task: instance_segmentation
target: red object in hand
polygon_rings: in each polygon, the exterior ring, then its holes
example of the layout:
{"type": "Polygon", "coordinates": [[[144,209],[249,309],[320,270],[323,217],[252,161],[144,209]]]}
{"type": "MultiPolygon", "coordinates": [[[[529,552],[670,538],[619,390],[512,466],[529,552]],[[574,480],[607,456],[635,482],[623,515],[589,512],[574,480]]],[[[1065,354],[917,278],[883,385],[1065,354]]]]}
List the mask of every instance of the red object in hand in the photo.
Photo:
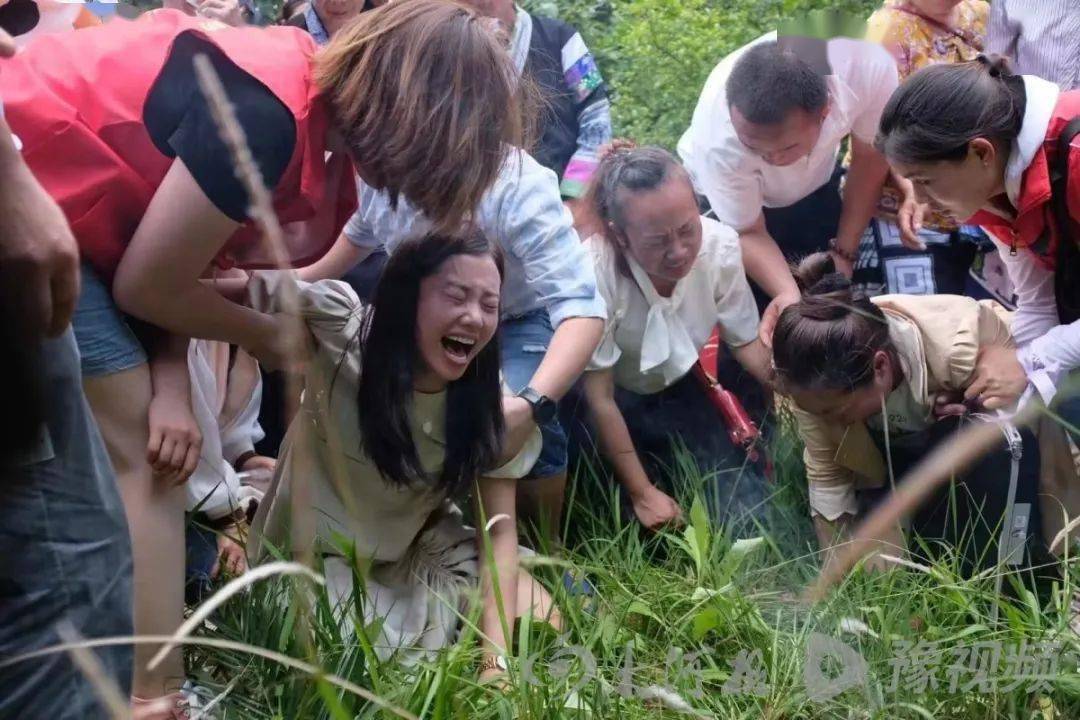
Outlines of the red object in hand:
{"type": "Polygon", "coordinates": [[[761,433],[736,396],[713,380],[701,364],[697,363],[694,367],[694,373],[703,384],[709,398],[720,413],[727,428],[728,434],[733,444],[746,450],[751,460],[757,460],[757,452],[753,447],[761,433]]]}
{"type": "MultiPolygon", "coordinates": [[[[717,382],[719,344],[720,340],[719,331],[714,329],[713,333],[699,354],[699,361],[693,366],[693,372],[701,383],[710,400],[720,413],[733,444],[744,449],[750,461],[755,463],[760,457],[755,445],[760,436],[760,431],[745,409],[740,400],[717,382]]],[[[771,476],[771,463],[766,459],[766,474],[771,476]]]]}
{"type": "Polygon", "coordinates": [[[736,396],[716,381],[719,344],[719,332],[716,329],[700,353],[699,362],[694,365],[693,372],[703,385],[710,400],[720,413],[727,428],[732,443],[746,451],[752,462],[758,460],[758,454],[754,446],[760,435],[760,431],[736,396]]]}

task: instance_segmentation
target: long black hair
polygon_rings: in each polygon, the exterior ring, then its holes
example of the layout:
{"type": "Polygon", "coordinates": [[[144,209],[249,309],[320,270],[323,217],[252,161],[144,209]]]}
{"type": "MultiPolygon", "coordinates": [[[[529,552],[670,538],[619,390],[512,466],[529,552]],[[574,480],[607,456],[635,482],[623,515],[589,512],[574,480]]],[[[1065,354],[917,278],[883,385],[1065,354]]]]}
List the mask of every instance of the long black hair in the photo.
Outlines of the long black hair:
{"type": "MultiPolygon", "coordinates": [[[[402,244],[391,256],[376,287],[372,309],[363,332],[360,378],[357,397],[362,449],[388,483],[399,486],[429,481],[420,461],[412,435],[410,419],[415,364],[419,356],[416,340],[418,299],[421,280],[436,273],[445,261],[457,255],[491,256],[502,279],[504,270],[500,249],[478,233],[456,237],[434,234],[402,244]]],[[[445,423],[446,450],[442,471],[435,485],[449,494],[495,465],[500,455],[504,425],[500,379],[500,356],[497,333],[472,361],[461,378],[448,384],[445,423]]]]}
{"type": "Polygon", "coordinates": [[[996,56],[981,55],[975,60],[962,63],[937,64],[926,67],[911,75],[893,94],[883,110],[874,146],[888,158],[905,162],[930,162],[962,159],[967,155],[969,142],[981,136],[1006,149],[1019,134],[1026,105],[1026,95],[1022,77],[1012,74],[1005,59],[996,56]]]}

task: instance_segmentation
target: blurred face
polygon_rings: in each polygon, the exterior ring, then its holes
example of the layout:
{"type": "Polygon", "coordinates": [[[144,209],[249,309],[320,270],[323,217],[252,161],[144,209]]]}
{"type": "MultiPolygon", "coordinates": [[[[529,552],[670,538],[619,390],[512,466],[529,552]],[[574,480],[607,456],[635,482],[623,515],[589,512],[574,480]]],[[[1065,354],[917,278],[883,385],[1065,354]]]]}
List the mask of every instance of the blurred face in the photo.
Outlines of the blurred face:
{"type": "Polygon", "coordinates": [[[501,283],[497,267],[492,257],[460,254],[447,259],[435,273],[423,279],[420,284],[416,324],[416,338],[418,353],[414,384],[417,390],[435,392],[445,388],[446,384],[462,377],[470,363],[489,342],[497,329],[501,283]]]}
{"type": "Polygon", "coordinates": [[[625,226],[618,239],[623,251],[629,254],[647,273],[661,295],[670,293],[676,283],[689,273],[700,252],[702,241],[702,226],[697,202],[690,184],[682,172],[672,171],[656,190],[635,192],[620,191],[619,199],[625,226]]]}
{"type": "Polygon", "coordinates": [[[342,27],[362,12],[364,5],[364,0],[313,0],[313,5],[317,15],[325,27],[328,34],[332,36],[342,27]]]}
{"type": "Polygon", "coordinates": [[[934,18],[948,18],[954,8],[960,4],[960,0],[909,0],[916,9],[924,14],[934,18]]]}
{"type": "Polygon", "coordinates": [[[949,160],[923,163],[905,163],[894,160],[889,160],[895,171],[912,182],[918,198],[947,212],[961,222],[965,221],[982,208],[989,205],[990,200],[1004,191],[1004,173],[1005,159],[991,141],[980,138],[970,142],[967,154],[963,159],[956,161],[949,160]]]}
{"type": "Polygon", "coordinates": [[[739,140],[745,147],[771,165],[778,166],[790,165],[809,155],[818,140],[823,122],[828,112],[828,106],[815,113],[809,113],[800,109],[794,110],[780,123],[765,125],[759,125],[749,122],[739,111],[737,107],[731,105],[730,112],[733,127],[739,140]]]}
{"type": "Polygon", "coordinates": [[[818,416],[833,424],[845,426],[863,422],[881,411],[883,399],[893,390],[896,376],[892,367],[892,362],[887,353],[878,351],[874,357],[874,377],[870,383],[854,391],[828,390],[802,390],[794,389],[790,394],[798,406],[807,412],[818,416]]]}

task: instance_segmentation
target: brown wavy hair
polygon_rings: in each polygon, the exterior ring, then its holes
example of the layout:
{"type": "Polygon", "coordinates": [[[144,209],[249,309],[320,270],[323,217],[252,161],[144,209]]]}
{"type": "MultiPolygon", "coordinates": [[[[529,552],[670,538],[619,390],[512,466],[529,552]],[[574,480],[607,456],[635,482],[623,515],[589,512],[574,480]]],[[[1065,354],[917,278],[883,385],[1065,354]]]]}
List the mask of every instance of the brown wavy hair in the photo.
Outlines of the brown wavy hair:
{"type": "Polygon", "coordinates": [[[525,147],[528,141],[526,104],[527,84],[520,82],[508,53],[476,12],[447,0],[410,0],[390,3],[363,14],[336,34],[315,60],[314,79],[330,99],[338,127],[363,178],[374,187],[386,190],[394,207],[402,195],[432,221],[436,230],[458,231],[496,177],[511,145],[525,147]]]}

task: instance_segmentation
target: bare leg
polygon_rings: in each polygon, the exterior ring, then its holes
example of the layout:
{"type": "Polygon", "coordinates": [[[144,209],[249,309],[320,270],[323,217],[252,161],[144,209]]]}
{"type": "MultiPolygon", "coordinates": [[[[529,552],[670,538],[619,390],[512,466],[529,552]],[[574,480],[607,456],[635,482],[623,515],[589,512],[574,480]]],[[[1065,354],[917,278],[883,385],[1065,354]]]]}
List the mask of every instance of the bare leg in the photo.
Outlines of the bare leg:
{"type": "Polygon", "coordinates": [[[561,522],[567,476],[565,472],[545,478],[522,480],[517,483],[517,501],[520,518],[536,525],[542,536],[557,543],[561,537],[561,522]]]}
{"type": "Polygon", "coordinates": [[[518,583],[516,617],[520,618],[530,613],[536,618],[547,622],[558,631],[562,629],[562,618],[554,603],[553,599],[546,589],[541,585],[528,573],[523,570],[519,574],[518,583]]]}
{"type": "MultiPolygon", "coordinates": [[[[103,377],[84,378],[84,389],[114,467],[131,534],[134,565],[134,626],[136,635],[172,634],[182,621],[185,552],[184,531],[185,494],[182,486],[171,486],[155,478],[146,458],[149,438],[148,413],[152,392],[148,365],[143,365],[103,377]]],[[[152,699],[177,690],[185,678],[180,650],[171,653],[152,673],[145,668],[157,649],[156,645],[135,645],[135,663],[132,695],[152,699]]]]}

